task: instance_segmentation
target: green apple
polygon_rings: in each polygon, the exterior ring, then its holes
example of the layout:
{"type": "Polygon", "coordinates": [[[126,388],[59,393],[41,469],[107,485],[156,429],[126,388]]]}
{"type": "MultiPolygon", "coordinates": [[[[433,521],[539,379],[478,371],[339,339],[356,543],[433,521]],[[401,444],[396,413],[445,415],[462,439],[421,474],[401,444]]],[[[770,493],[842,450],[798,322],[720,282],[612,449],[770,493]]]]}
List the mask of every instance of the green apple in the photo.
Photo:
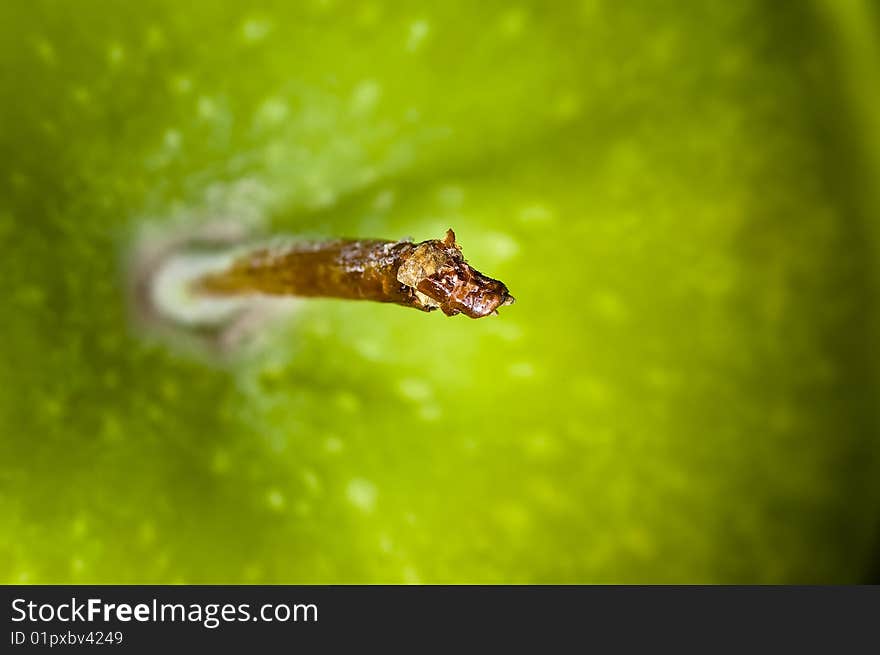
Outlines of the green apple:
{"type": "Polygon", "coordinates": [[[9,582],[167,583],[588,582],[854,582],[870,575],[880,513],[877,398],[876,261],[880,129],[871,109],[878,80],[877,15],[867,3],[466,2],[68,2],[4,1],[0,11],[0,579],[9,582]],[[126,262],[143,229],[173,230],[221,219],[270,234],[429,239],[452,227],[475,266],[506,283],[519,302],[496,317],[473,321],[369,303],[313,300],[230,356],[212,359],[142,335],[130,319],[126,262]]]}

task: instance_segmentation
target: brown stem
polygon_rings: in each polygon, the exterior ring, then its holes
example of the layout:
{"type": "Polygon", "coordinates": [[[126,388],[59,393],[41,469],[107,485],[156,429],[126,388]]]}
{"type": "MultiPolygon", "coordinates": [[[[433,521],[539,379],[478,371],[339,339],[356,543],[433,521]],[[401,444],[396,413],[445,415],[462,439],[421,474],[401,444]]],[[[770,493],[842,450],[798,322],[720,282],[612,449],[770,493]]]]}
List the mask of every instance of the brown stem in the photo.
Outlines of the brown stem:
{"type": "Polygon", "coordinates": [[[449,317],[461,313],[474,319],[496,313],[497,307],[513,304],[514,300],[505,285],[476,271],[465,261],[451,228],[443,240],[428,240],[424,242],[372,240],[344,240],[299,244],[281,249],[258,249],[238,259],[225,271],[204,276],[195,282],[195,290],[201,294],[224,295],[259,293],[273,295],[359,299],[387,302],[429,311],[439,308],[449,317]]]}

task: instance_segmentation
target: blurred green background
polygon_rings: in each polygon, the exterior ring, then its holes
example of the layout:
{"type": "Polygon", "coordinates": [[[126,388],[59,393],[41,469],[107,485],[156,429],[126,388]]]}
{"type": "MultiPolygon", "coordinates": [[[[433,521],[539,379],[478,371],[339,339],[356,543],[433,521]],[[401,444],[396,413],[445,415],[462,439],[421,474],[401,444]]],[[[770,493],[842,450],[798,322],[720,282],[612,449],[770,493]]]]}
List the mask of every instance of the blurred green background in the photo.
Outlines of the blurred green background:
{"type": "Polygon", "coordinates": [[[880,192],[880,12],[873,2],[383,2],[379,0],[278,2],[46,2],[6,0],[0,6],[0,580],[7,582],[205,583],[550,582],[854,582],[876,579],[880,518],[877,307],[880,192]],[[129,246],[143,225],[191,226],[219,216],[291,235],[437,238],[451,225],[474,266],[507,283],[519,302],[495,318],[472,322],[381,305],[318,300],[231,360],[211,361],[138,336],[127,315],[124,270],[129,246]]]}

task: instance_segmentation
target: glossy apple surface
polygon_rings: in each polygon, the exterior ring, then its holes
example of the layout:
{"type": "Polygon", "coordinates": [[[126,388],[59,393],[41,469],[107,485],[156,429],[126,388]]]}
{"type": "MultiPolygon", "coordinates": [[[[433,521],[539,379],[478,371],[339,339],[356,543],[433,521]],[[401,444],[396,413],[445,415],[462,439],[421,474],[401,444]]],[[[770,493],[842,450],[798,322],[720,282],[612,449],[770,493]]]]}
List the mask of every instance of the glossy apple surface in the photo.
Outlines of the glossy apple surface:
{"type": "Polygon", "coordinates": [[[870,574],[878,515],[876,257],[880,130],[871,110],[877,82],[876,12],[866,3],[457,2],[30,2],[8,0],[0,6],[0,575],[5,582],[854,582],[870,574]],[[142,226],[185,226],[219,218],[291,235],[437,239],[451,226],[475,266],[508,285],[518,304],[478,322],[368,303],[314,301],[229,361],[211,362],[137,335],[126,312],[125,255],[142,226]]]}

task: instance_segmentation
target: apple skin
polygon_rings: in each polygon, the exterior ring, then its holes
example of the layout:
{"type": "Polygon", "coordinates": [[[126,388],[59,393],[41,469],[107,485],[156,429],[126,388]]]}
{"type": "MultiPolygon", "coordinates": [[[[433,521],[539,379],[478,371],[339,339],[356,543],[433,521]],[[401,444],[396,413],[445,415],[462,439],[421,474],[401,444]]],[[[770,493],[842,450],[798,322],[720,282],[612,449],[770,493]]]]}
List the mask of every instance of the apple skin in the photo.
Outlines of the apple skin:
{"type": "Polygon", "coordinates": [[[875,291],[870,142],[853,157],[863,123],[845,119],[863,98],[847,77],[848,30],[830,30],[812,3],[693,3],[688,7],[642,3],[349,3],[219,2],[61,3],[12,0],[0,4],[0,280],[0,581],[33,583],[361,583],[400,582],[848,583],[870,573],[879,509],[875,291]],[[129,315],[124,271],[142,234],[199,226],[212,221],[229,221],[254,233],[427,239],[453,227],[468,257],[507,284],[519,302],[498,317],[471,321],[358,302],[311,301],[221,359],[140,334],[129,315]]]}

